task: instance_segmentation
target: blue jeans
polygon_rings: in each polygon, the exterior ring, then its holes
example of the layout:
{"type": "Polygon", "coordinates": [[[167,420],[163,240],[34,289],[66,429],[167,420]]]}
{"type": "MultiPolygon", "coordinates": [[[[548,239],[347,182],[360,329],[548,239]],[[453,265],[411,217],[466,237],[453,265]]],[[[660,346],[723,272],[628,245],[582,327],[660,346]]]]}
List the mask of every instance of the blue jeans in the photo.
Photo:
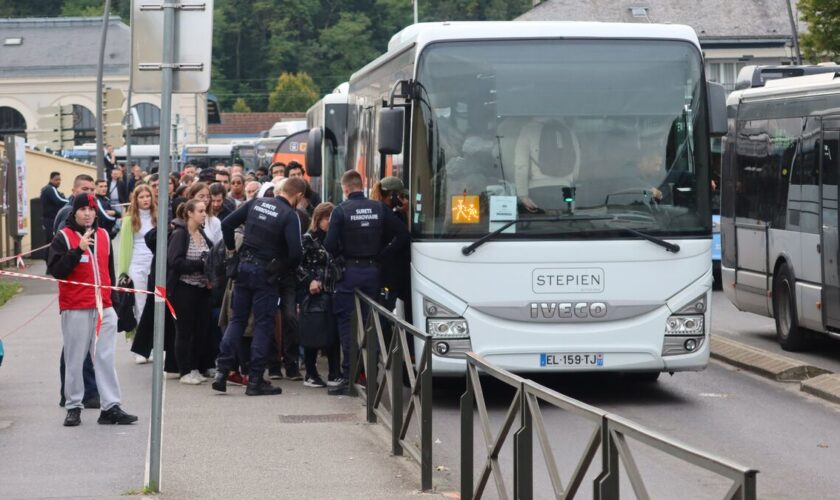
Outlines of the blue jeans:
{"type": "MultiPolygon", "coordinates": [[[[95,373],[92,361],[89,354],[88,354],[85,359],[83,366],[83,378],[85,390],[84,393],[84,400],[88,400],[99,397],[98,390],[95,377],[95,373]]],[[[64,350],[62,349],[60,360],[60,374],[61,386],[60,393],[62,398],[64,397],[65,381],[65,372],[66,366],[64,356],[64,350]]]]}
{"type": "Polygon", "coordinates": [[[267,271],[256,263],[242,262],[239,267],[232,294],[232,314],[220,346],[220,351],[217,360],[217,368],[224,372],[230,371],[235,365],[240,344],[246,328],[249,316],[253,309],[254,323],[253,341],[251,347],[250,376],[261,379],[266,365],[266,361],[274,334],[275,313],[277,308],[278,294],[277,287],[267,281],[267,271]]]}
{"type": "MultiPolygon", "coordinates": [[[[357,288],[373,299],[377,300],[380,290],[380,272],[377,266],[348,266],[341,281],[337,283],[333,304],[334,312],[336,316],[342,355],[341,369],[343,378],[350,378],[350,349],[352,338],[352,319],[355,306],[354,291],[357,288]]],[[[363,306],[363,314],[367,313],[367,307],[363,306]]]]}

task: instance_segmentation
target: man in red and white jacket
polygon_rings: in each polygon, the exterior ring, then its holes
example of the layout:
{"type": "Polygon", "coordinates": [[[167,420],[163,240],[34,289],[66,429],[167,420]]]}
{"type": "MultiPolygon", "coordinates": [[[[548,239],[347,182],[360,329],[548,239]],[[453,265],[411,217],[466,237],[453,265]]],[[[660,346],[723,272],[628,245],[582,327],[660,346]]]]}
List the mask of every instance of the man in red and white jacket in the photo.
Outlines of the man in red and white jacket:
{"type": "MultiPolygon", "coordinates": [[[[80,414],[83,407],[84,385],[82,371],[85,358],[89,351],[93,359],[96,381],[99,390],[102,410],[98,420],[98,424],[130,424],[137,421],[137,417],[126,413],[120,407],[120,389],[114,361],[117,329],[117,316],[112,306],[110,290],[66,283],[59,283],[59,302],[66,368],[65,392],[67,415],[64,422],[64,426],[77,426],[81,423],[80,414]],[[101,321],[97,340],[97,324],[101,321]]],[[[57,232],[51,244],[48,261],[48,273],[58,279],[105,286],[110,286],[114,281],[114,267],[110,238],[106,231],[96,226],[96,200],[93,194],[80,194],[75,198],[64,228],[57,232]]]]}

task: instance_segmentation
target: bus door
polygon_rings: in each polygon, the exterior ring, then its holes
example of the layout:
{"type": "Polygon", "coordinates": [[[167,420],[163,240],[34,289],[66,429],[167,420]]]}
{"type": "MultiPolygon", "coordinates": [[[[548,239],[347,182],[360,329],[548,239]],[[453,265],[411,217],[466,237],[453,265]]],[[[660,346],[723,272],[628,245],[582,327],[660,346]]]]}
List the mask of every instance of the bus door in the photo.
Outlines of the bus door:
{"type": "Polygon", "coordinates": [[[820,178],[822,275],[822,302],[823,322],[825,326],[840,329],[840,242],[838,238],[838,171],[840,167],[840,120],[833,120],[829,122],[824,121],[821,146],[820,178]]]}

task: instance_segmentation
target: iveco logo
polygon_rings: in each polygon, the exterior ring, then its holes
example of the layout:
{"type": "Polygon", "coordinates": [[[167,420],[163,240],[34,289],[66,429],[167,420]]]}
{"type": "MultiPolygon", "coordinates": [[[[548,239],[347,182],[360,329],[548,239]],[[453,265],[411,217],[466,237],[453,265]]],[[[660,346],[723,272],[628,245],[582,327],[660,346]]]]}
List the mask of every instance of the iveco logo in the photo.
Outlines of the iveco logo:
{"type": "Polygon", "coordinates": [[[531,318],[536,319],[541,317],[546,319],[555,318],[602,318],[606,316],[607,312],[607,305],[602,302],[578,302],[574,303],[570,302],[553,302],[549,303],[532,303],[529,305],[531,318]]]}

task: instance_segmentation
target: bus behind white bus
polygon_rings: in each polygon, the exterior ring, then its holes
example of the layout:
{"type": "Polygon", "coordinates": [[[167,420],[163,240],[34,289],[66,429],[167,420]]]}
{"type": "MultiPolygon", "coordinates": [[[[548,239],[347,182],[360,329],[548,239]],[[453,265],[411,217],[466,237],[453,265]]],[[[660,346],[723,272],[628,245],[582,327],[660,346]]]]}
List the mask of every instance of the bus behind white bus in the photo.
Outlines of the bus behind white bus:
{"type": "Polygon", "coordinates": [[[730,128],[724,142],[723,188],[721,209],[722,269],[723,290],[737,309],[775,318],[778,343],[786,350],[805,349],[811,332],[821,332],[840,339],[840,266],[838,236],[838,169],[840,165],[840,79],[837,73],[830,73],[767,81],[763,87],[734,92],[729,97],[727,105],[730,128]]]}

